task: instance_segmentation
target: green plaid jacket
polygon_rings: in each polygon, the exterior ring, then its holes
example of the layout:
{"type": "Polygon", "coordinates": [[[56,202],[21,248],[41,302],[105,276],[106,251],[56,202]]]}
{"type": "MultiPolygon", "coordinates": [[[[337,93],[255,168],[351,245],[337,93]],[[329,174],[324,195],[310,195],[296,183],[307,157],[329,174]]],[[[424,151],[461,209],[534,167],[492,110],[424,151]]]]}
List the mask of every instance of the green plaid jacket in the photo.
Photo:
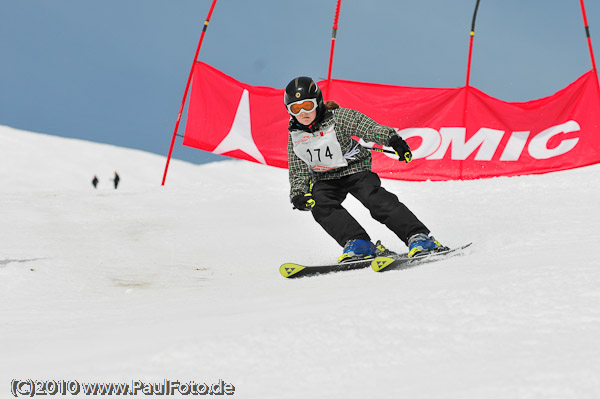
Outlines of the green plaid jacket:
{"type": "MultiPolygon", "coordinates": [[[[292,140],[288,135],[288,152],[290,191],[290,199],[297,195],[309,193],[313,183],[318,181],[336,179],[356,173],[371,170],[372,157],[369,150],[359,145],[357,140],[353,139],[352,136],[361,138],[366,142],[372,142],[382,145],[388,146],[390,138],[397,134],[393,128],[379,124],[367,116],[355,110],[344,108],[339,108],[327,113],[321,122],[311,130],[317,132],[325,130],[333,123],[338,142],[344,152],[348,152],[357,146],[360,150],[352,159],[348,159],[348,166],[342,167],[324,172],[313,172],[307,164],[294,153],[292,140]]],[[[301,130],[298,125],[293,123],[293,118],[289,126],[290,133],[296,130],[301,130]]]]}

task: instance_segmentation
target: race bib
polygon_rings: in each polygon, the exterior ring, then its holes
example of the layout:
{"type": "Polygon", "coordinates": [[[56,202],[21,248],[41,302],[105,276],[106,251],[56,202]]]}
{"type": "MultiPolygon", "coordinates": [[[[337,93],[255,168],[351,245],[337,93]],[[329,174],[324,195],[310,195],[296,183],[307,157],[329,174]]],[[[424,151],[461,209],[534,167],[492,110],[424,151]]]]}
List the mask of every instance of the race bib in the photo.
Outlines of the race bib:
{"type": "Polygon", "coordinates": [[[347,166],[348,164],[337,138],[333,123],[323,130],[312,133],[301,131],[295,131],[291,133],[294,152],[298,157],[308,164],[311,169],[316,172],[323,172],[338,168],[347,166]]]}

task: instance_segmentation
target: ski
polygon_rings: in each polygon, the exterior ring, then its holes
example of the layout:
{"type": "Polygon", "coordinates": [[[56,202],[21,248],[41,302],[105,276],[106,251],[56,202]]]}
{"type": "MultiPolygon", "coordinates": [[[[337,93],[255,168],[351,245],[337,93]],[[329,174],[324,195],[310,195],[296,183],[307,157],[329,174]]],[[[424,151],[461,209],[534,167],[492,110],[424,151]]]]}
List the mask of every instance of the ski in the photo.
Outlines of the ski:
{"type": "Polygon", "coordinates": [[[371,265],[372,269],[377,272],[382,272],[392,270],[400,270],[410,268],[415,266],[465,254],[464,250],[471,246],[472,242],[456,248],[442,250],[426,254],[421,256],[417,256],[410,258],[405,254],[392,257],[378,257],[371,261],[371,265]]]}
{"type": "Polygon", "coordinates": [[[307,266],[294,263],[285,263],[280,266],[280,274],[286,278],[295,278],[325,274],[367,268],[371,266],[375,271],[380,272],[389,270],[409,268],[420,264],[432,262],[454,256],[463,254],[465,249],[473,243],[469,243],[460,247],[444,250],[413,258],[409,258],[407,253],[400,254],[394,253],[385,256],[341,263],[323,265],[307,266]]]}
{"type": "Polygon", "coordinates": [[[295,278],[314,275],[351,270],[367,268],[371,266],[371,262],[376,258],[371,258],[362,260],[353,261],[336,264],[313,266],[305,266],[293,263],[285,263],[280,266],[280,272],[283,277],[290,278],[295,278]]]}

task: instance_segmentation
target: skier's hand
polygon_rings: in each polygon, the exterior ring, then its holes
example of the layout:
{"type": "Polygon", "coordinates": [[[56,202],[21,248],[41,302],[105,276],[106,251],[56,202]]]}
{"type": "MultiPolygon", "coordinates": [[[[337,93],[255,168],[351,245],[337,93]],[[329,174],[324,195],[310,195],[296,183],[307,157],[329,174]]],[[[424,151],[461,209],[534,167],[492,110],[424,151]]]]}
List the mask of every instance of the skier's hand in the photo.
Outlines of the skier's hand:
{"type": "Polygon", "coordinates": [[[297,195],[292,198],[292,203],[294,207],[294,209],[297,209],[301,211],[310,211],[315,205],[315,201],[312,197],[312,194],[308,193],[303,195],[301,194],[297,195]]]}
{"type": "Polygon", "coordinates": [[[399,160],[403,160],[408,163],[412,161],[412,153],[407,143],[398,135],[395,135],[390,139],[389,144],[399,156],[399,160]]]}

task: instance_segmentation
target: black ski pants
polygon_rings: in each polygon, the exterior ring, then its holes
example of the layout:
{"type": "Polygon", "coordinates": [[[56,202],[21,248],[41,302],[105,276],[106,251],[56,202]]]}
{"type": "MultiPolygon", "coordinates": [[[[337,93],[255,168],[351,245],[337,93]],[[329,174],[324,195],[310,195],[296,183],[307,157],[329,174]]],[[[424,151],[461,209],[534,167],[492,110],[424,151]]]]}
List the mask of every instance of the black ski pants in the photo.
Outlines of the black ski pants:
{"type": "Polygon", "coordinates": [[[381,182],[378,175],[369,171],[364,171],[337,179],[319,181],[314,184],[312,193],[315,203],[312,213],[314,218],[334,240],[344,247],[347,241],[353,239],[361,239],[370,240],[369,236],[362,226],[357,222],[341,204],[349,193],[359,200],[370,212],[374,219],[385,225],[399,237],[408,246],[408,238],[414,234],[421,233],[429,233],[429,231],[405,205],[398,200],[397,196],[381,187],[381,182]]]}

